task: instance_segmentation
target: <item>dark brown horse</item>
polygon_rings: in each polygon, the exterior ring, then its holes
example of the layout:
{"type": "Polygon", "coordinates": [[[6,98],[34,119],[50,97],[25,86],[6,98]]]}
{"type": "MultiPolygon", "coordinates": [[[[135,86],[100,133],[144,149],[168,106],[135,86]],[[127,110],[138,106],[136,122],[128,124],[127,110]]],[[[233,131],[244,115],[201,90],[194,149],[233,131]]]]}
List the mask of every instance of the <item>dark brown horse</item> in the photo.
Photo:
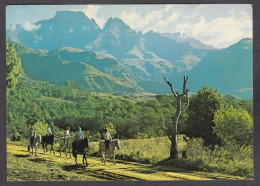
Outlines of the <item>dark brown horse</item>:
{"type": "Polygon", "coordinates": [[[72,148],[73,148],[72,152],[73,156],[75,159],[76,164],[78,164],[77,159],[77,154],[83,154],[83,166],[84,164],[84,160],[86,160],[86,166],[88,166],[86,155],[86,153],[89,147],[89,140],[87,138],[83,138],[85,139],[78,141],[74,141],[72,144],[72,148]]]}
{"type": "Polygon", "coordinates": [[[47,145],[51,145],[50,154],[52,150],[54,155],[55,155],[55,153],[53,147],[55,142],[55,138],[54,134],[50,134],[52,135],[47,135],[42,137],[42,146],[44,150],[44,153],[48,151],[47,146],[47,145]]]}

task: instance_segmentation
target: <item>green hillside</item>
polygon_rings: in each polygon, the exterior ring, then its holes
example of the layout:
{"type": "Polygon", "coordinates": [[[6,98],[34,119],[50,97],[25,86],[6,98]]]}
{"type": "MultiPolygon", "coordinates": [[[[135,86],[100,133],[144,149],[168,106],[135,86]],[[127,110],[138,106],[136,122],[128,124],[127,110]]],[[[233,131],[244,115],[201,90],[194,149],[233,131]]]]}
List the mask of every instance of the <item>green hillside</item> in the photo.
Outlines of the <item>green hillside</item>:
{"type": "Polygon", "coordinates": [[[106,58],[98,56],[93,52],[67,47],[60,48],[52,51],[38,50],[29,49],[20,44],[16,44],[17,53],[22,58],[22,66],[27,77],[37,80],[46,81],[57,84],[63,84],[68,80],[73,80],[77,86],[81,86],[90,91],[113,93],[122,94],[133,92],[169,93],[168,87],[164,84],[156,81],[142,79],[138,76],[133,74],[128,68],[112,58],[106,58]]]}

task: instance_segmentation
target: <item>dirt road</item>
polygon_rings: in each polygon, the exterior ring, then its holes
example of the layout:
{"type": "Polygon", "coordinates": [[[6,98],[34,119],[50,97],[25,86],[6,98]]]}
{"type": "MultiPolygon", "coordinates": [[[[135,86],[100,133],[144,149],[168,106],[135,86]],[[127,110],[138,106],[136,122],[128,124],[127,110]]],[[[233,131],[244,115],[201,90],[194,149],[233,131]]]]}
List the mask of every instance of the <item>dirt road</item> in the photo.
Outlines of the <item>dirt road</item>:
{"type": "Polygon", "coordinates": [[[42,148],[38,149],[38,157],[29,154],[26,147],[11,144],[7,144],[7,173],[8,181],[17,180],[39,180],[54,181],[62,180],[66,181],[73,180],[89,181],[98,180],[151,180],[155,181],[162,180],[201,180],[224,179],[242,179],[244,178],[220,174],[200,172],[189,172],[168,166],[147,164],[118,160],[115,166],[111,161],[104,165],[101,161],[101,158],[95,157],[87,157],[88,165],[87,167],[82,165],[82,157],[80,154],[78,158],[79,165],[75,164],[74,158],[65,157],[64,152],[60,158],[58,151],[55,155],[49,153],[44,154],[42,148]]]}

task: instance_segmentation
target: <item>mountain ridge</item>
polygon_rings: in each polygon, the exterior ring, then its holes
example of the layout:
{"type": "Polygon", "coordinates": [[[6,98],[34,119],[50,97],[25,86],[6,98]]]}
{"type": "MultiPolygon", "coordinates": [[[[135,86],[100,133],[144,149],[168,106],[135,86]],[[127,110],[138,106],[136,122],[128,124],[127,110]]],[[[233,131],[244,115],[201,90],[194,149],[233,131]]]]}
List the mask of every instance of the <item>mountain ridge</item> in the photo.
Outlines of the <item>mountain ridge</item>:
{"type": "Polygon", "coordinates": [[[36,29],[27,31],[20,25],[16,26],[16,30],[6,30],[7,38],[11,41],[18,41],[27,47],[19,52],[22,57],[27,56],[25,63],[30,61],[31,65],[42,65],[42,58],[49,60],[59,61],[60,64],[80,68],[81,79],[77,80],[82,84],[86,83],[84,76],[83,67],[89,69],[93,67],[95,72],[99,71],[103,79],[99,80],[92,78],[90,84],[99,81],[105,82],[105,76],[107,82],[113,83],[109,77],[113,77],[113,81],[118,82],[115,78],[122,78],[128,82],[126,90],[130,90],[132,85],[136,91],[153,91],[153,93],[169,93],[169,87],[167,87],[163,79],[165,76],[169,79],[178,80],[175,85],[181,88],[182,76],[189,75],[190,88],[196,91],[202,86],[206,84],[218,88],[225,94],[232,94],[252,98],[252,93],[246,95],[241,93],[252,89],[252,68],[248,68],[252,62],[252,39],[246,38],[225,49],[217,49],[184,34],[177,33],[169,35],[151,31],[144,34],[141,32],[137,32],[130,27],[119,18],[109,18],[102,30],[96,23],[94,19],[89,19],[83,12],[61,11],[56,14],[53,18],[46,20],[42,20],[34,23],[36,29]],[[229,78],[229,74],[234,74],[235,79],[231,86],[226,86],[225,84],[229,78]],[[29,54],[34,57],[41,62],[35,64],[28,58],[29,54]],[[239,74],[245,77],[246,81],[239,81],[239,74]],[[236,66],[235,60],[242,67],[236,66]],[[156,85],[161,88],[156,91],[156,85]],[[73,18],[77,17],[76,22],[73,18]],[[215,75],[215,77],[208,75],[215,75]]]}

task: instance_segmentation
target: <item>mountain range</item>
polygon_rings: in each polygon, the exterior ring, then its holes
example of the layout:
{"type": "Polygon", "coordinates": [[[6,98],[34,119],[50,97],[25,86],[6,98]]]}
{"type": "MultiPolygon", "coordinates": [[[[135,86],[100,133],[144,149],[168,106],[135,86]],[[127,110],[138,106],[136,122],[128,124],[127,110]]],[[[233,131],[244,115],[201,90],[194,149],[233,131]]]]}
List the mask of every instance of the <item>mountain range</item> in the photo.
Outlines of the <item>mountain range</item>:
{"type": "Polygon", "coordinates": [[[136,31],[132,29],[119,18],[109,18],[102,30],[93,19],[89,19],[83,12],[64,11],[60,11],[52,18],[47,20],[43,20],[33,23],[33,29],[29,29],[22,25],[16,25],[14,29],[10,29],[6,31],[8,40],[18,43],[17,45],[18,53],[22,59],[23,67],[27,76],[39,80],[47,80],[54,83],[62,83],[69,79],[73,79],[77,84],[86,88],[92,91],[111,92],[136,92],[171,93],[164,81],[162,77],[166,77],[173,82],[177,89],[182,87],[182,75],[188,75],[189,79],[188,83],[191,91],[195,92],[205,84],[217,88],[224,94],[232,94],[242,98],[247,98],[252,99],[253,76],[252,61],[252,39],[248,38],[243,39],[239,42],[225,49],[217,49],[185,34],[175,33],[158,33],[151,31],[144,34],[136,31]]]}

